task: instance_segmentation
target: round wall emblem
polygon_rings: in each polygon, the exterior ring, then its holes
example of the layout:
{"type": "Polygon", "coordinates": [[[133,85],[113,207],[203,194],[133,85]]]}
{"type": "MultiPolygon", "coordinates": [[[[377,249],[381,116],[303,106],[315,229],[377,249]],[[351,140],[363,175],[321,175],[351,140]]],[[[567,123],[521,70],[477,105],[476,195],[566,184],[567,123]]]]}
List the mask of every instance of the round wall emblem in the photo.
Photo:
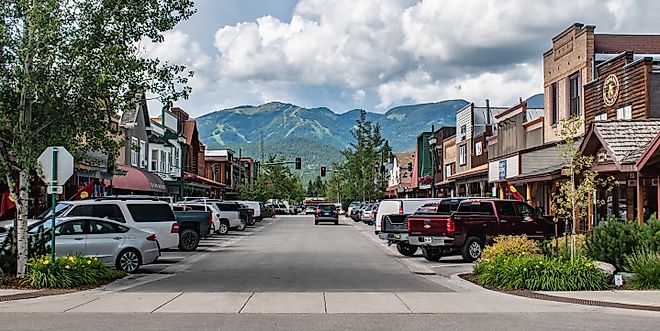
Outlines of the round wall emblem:
{"type": "Polygon", "coordinates": [[[86,191],[84,191],[80,193],[80,197],[81,199],[85,199],[89,197],[89,193],[86,191]]]}
{"type": "Polygon", "coordinates": [[[613,106],[617,101],[619,96],[620,86],[619,81],[616,75],[612,74],[607,76],[603,85],[603,99],[606,106],[613,106]]]}

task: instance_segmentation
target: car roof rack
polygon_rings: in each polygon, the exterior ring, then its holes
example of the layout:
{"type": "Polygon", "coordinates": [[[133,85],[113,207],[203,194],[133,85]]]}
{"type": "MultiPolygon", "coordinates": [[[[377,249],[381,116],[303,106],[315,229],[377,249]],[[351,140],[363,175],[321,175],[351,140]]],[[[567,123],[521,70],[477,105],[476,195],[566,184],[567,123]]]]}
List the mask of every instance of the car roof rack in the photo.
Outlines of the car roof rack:
{"type": "Polygon", "coordinates": [[[94,198],[94,201],[98,201],[119,200],[123,201],[134,200],[157,201],[161,201],[166,202],[165,198],[166,199],[171,199],[171,197],[162,197],[143,195],[116,195],[114,196],[107,196],[94,198]]]}

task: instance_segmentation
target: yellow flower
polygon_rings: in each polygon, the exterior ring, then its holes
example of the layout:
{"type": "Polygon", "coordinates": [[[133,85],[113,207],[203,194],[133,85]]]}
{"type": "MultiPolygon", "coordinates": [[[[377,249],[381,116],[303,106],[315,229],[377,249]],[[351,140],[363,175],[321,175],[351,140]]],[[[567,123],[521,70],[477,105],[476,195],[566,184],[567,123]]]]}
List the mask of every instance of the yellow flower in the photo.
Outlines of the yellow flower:
{"type": "Polygon", "coordinates": [[[88,265],[91,264],[91,260],[88,260],[87,263],[88,265]]]}
{"type": "Polygon", "coordinates": [[[95,257],[92,259],[95,261],[98,259],[95,257]]]}
{"type": "Polygon", "coordinates": [[[43,264],[48,265],[50,261],[47,259],[43,261],[43,264]]]}
{"type": "Polygon", "coordinates": [[[527,272],[527,268],[522,269],[526,272],[527,272]]]}
{"type": "Polygon", "coordinates": [[[70,267],[71,266],[67,265],[66,264],[65,269],[70,269],[70,267]]]}

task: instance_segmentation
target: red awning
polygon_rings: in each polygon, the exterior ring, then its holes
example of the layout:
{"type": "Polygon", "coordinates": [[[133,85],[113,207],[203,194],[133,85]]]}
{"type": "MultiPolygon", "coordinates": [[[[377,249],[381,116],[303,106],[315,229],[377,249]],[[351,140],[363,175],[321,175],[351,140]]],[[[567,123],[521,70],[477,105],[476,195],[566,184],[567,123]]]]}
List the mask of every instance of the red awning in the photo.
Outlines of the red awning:
{"type": "Polygon", "coordinates": [[[168,191],[164,181],[160,176],[140,169],[129,166],[123,166],[121,165],[116,167],[122,171],[126,172],[125,175],[114,175],[112,181],[113,187],[117,189],[145,192],[167,193],[168,191]]]}

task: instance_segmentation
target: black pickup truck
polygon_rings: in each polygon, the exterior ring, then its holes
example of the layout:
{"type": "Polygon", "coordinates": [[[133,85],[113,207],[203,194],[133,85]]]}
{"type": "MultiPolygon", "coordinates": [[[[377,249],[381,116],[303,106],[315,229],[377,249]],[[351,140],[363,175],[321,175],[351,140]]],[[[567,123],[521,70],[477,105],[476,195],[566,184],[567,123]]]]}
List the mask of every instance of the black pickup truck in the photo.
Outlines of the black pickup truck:
{"type": "Polygon", "coordinates": [[[182,206],[173,206],[174,213],[178,226],[179,241],[178,248],[183,251],[195,251],[201,238],[209,236],[212,222],[211,211],[194,211],[182,206]]]}

